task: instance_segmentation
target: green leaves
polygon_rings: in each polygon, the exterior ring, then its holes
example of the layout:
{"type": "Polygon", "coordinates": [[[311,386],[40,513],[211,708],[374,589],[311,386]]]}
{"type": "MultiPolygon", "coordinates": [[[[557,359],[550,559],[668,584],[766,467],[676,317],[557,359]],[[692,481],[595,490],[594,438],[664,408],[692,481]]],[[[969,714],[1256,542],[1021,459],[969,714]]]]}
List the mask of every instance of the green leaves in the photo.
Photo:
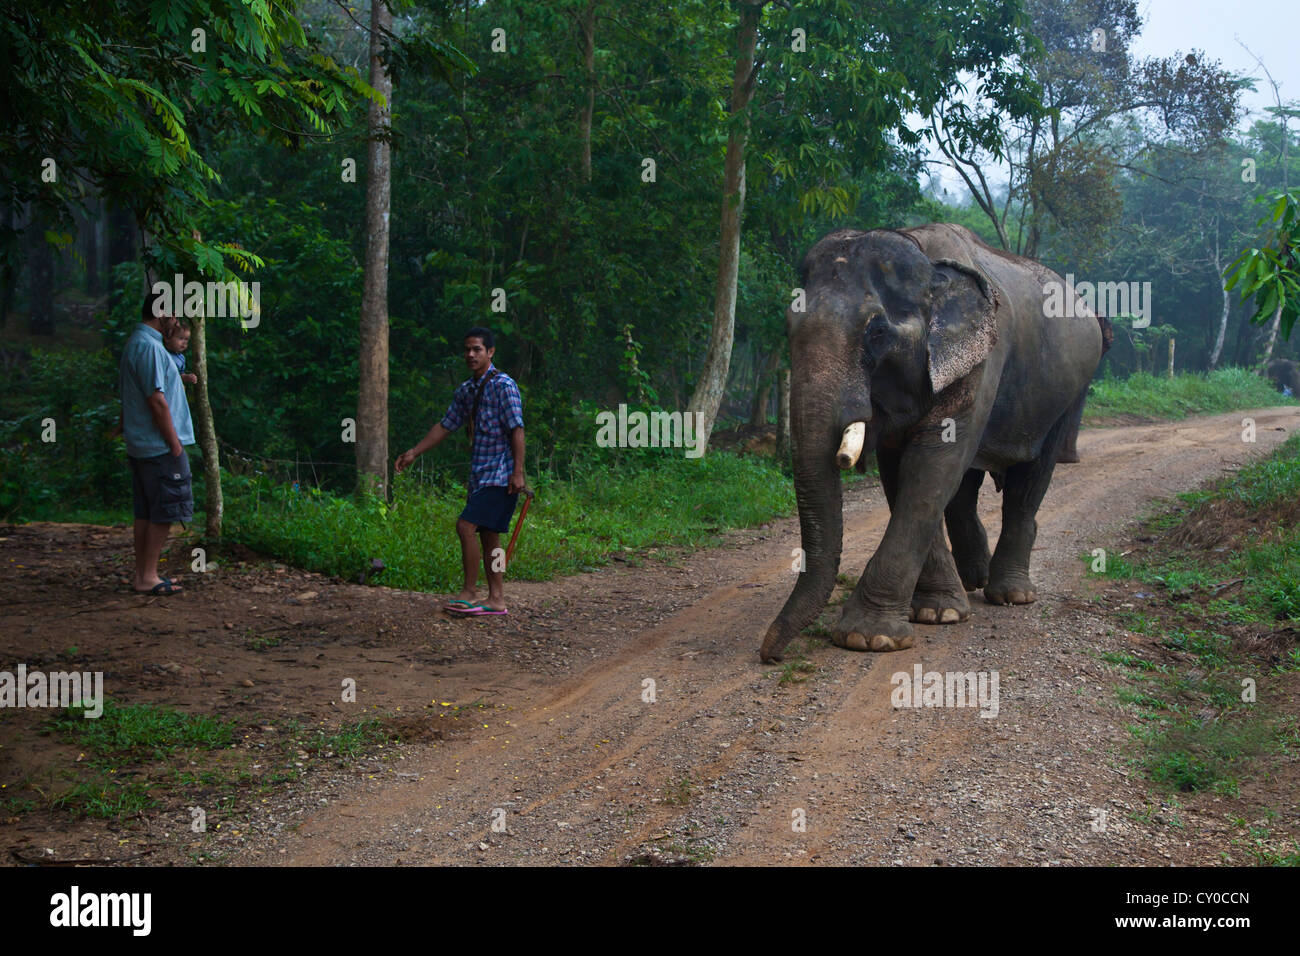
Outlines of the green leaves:
{"type": "Polygon", "coordinates": [[[1263,243],[1246,248],[1224,271],[1226,289],[1236,289],[1243,301],[1253,296],[1255,308],[1250,320],[1256,324],[1267,324],[1280,311],[1280,332],[1288,340],[1300,310],[1300,261],[1297,257],[1297,221],[1300,217],[1300,194],[1292,191],[1274,190],[1255,198],[1256,202],[1269,207],[1268,213],[1259,219],[1256,226],[1264,231],[1263,243]]]}
{"type": "MultiPolygon", "coordinates": [[[[355,71],[322,54],[298,22],[298,0],[160,0],[112,5],[53,0],[35,7],[16,8],[0,22],[0,52],[9,67],[4,105],[0,105],[0,170],[13,186],[13,202],[38,204],[47,221],[68,220],[68,208],[91,190],[110,203],[128,206],[157,243],[179,250],[194,228],[196,214],[208,200],[207,186],[219,178],[201,150],[241,128],[285,140],[304,128],[319,133],[329,132],[350,106],[372,92],[355,71]],[[55,183],[42,183],[31,173],[31,156],[52,158],[61,174],[55,183]],[[203,31],[205,50],[195,50],[195,29],[203,31]]],[[[215,266],[210,251],[204,265],[215,266]]]]}

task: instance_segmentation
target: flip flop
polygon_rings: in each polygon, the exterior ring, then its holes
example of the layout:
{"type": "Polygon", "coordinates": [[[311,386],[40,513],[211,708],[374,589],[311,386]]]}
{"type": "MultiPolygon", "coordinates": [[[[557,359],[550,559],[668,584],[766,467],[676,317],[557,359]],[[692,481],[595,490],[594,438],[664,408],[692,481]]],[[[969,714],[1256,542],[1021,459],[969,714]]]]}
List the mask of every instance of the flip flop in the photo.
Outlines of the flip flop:
{"type": "Polygon", "coordinates": [[[482,604],[475,604],[461,612],[465,616],[507,616],[508,612],[504,609],[500,610],[494,609],[482,604]]]}
{"type": "Polygon", "coordinates": [[[453,599],[445,603],[441,609],[445,611],[456,613],[462,613],[469,608],[476,606],[471,602],[460,599],[453,599]]]}
{"type": "Polygon", "coordinates": [[[160,582],[148,591],[143,591],[135,590],[135,593],[146,596],[169,596],[182,593],[184,588],[176,585],[170,578],[164,577],[160,582]]]}

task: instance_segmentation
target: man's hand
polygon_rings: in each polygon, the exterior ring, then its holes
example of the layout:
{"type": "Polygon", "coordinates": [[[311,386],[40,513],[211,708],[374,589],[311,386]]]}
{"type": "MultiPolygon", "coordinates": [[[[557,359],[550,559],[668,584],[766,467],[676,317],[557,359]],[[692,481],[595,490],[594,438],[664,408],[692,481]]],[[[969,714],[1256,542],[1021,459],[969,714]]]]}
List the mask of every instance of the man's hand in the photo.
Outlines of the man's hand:
{"type": "Polygon", "coordinates": [[[508,494],[515,495],[522,493],[526,485],[524,471],[515,471],[509,480],[508,487],[508,494]]]}
{"type": "Polygon", "coordinates": [[[197,375],[189,373],[182,373],[180,377],[184,383],[192,385],[197,384],[197,375]]]}
{"type": "Polygon", "coordinates": [[[173,439],[169,443],[169,451],[173,458],[180,458],[183,453],[183,447],[178,440],[173,439]]]}
{"type": "Polygon", "coordinates": [[[395,473],[400,473],[412,464],[417,456],[414,449],[409,449],[399,455],[395,463],[395,473]]]}

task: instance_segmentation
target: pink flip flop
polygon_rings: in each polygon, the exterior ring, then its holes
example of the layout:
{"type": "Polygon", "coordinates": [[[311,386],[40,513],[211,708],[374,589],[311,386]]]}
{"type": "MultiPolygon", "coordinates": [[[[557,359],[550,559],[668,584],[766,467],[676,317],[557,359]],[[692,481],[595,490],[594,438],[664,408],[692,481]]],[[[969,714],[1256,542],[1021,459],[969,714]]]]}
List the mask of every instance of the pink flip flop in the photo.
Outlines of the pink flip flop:
{"type": "Polygon", "coordinates": [[[465,616],[508,616],[507,610],[496,610],[481,604],[475,604],[469,606],[464,609],[457,612],[465,616]]]}

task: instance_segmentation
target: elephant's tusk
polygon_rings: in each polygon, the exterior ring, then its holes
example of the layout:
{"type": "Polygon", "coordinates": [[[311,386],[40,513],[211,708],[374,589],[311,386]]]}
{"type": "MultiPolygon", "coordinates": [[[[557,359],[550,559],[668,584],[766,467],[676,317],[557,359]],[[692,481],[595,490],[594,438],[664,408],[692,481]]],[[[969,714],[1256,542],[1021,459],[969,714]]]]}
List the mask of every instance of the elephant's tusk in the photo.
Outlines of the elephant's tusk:
{"type": "Polygon", "coordinates": [[[845,428],[841,445],[835,459],[839,467],[846,470],[852,468],[857,462],[862,452],[864,444],[866,424],[862,422],[854,422],[845,428]]]}

